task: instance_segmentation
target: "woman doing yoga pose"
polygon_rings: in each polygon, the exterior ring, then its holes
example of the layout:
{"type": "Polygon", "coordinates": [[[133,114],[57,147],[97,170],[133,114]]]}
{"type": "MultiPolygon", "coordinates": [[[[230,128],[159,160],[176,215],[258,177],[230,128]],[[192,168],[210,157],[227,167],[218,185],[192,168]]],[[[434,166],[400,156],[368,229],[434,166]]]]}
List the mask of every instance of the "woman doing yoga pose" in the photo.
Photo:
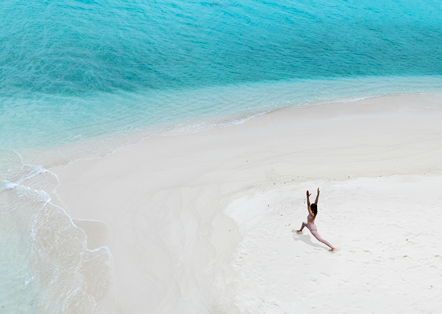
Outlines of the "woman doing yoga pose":
{"type": "Polygon", "coordinates": [[[297,230],[298,233],[302,233],[303,227],[307,227],[315,238],[319,241],[330,247],[332,252],[335,252],[336,250],[329,242],[321,238],[317,231],[317,227],[314,223],[314,221],[317,215],[317,205],[319,197],[320,192],[318,187],[315,203],[310,204],[309,197],[310,195],[308,189],[306,193],[307,197],[307,203],[309,215],[307,217],[307,223],[303,222],[300,230],[297,230]]]}

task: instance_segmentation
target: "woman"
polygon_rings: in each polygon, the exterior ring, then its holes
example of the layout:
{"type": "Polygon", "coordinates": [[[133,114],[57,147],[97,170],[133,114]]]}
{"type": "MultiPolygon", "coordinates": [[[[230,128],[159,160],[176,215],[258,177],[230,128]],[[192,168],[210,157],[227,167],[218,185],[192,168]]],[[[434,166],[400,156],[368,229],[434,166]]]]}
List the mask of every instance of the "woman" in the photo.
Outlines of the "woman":
{"type": "Polygon", "coordinates": [[[297,230],[298,233],[302,233],[303,227],[307,227],[315,238],[319,241],[325,244],[330,247],[332,252],[334,252],[337,250],[330,243],[320,237],[317,231],[317,227],[314,223],[314,221],[317,215],[317,205],[319,197],[320,192],[318,187],[315,203],[311,204],[310,205],[309,197],[310,195],[308,189],[306,193],[307,197],[307,203],[309,215],[307,217],[307,223],[303,222],[300,230],[297,230]]]}

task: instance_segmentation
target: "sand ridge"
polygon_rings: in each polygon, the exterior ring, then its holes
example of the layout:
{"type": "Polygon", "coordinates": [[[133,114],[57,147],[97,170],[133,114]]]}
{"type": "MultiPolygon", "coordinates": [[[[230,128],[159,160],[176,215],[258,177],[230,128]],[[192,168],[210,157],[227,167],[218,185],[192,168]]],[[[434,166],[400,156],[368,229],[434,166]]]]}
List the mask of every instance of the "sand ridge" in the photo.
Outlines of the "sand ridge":
{"type": "Polygon", "coordinates": [[[394,176],[387,178],[362,178],[338,183],[319,181],[292,185],[269,191],[258,190],[252,194],[236,200],[225,211],[238,223],[242,239],[235,251],[233,265],[238,272],[235,302],[240,309],[252,313],[290,313],[294,311],[305,313],[359,313],[374,312],[379,313],[432,311],[438,308],[442,287],[440,283],[441,265],[440,243],[442,239],[439,219],[427,219],[438,214],[442,201],[437,192],[442,182],[441,177],[394,176]],[[303,234],[293,233],[291,229],[299,229],[302,221],[306,221],[307,211],[302,191],[315,184],[323,186],[316,225],[321,236],[340,249],[337,253],[330,253],[329,248],[315,240],[308,230],[304,230],[303,234]]]}

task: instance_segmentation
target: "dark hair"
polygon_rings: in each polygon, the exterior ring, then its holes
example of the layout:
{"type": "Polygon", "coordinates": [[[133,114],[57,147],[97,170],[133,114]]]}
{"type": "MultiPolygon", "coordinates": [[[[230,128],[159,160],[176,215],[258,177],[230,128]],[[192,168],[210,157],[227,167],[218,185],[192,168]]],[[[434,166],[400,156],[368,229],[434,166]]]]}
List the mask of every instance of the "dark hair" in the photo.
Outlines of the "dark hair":
{"type": "Polygon", "coordinates": [[[311,207],[312,213],[313,211],[315,218],[317,214],[317,205],[316,203],[312,203],[310,207],[311,207]]]}

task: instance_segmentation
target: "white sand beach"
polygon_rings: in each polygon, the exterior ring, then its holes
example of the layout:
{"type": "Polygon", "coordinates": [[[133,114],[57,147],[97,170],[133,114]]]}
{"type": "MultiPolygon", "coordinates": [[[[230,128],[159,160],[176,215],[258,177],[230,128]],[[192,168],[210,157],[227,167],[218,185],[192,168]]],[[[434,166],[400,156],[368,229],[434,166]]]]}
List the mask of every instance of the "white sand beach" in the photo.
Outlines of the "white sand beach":
{"type": "Polygon", "coordinates": [[[357,101],[284,109],[254,118],[240,125],[214,129],[192,134],[152,136],[133,146],[125,147],[104,158],[80,161],[51,168],[61,181],[56,190],[77,225],[87,233],[89,250],[108,245],[114,259],[113,287],[99,307],[99,313],[370,313],[435,313],[440,311],[442,288],[442,216],[438,215],[442,207],[442,95],[438,94],[390,96],[357,101]],[[318,186],[321,190],[316,223],[319,234],[339,249],[335,254],[313,237],[306,228],[302,234],[293,233],[306,219],[305,193],[308,188],[315,198],[318,186]]]}

